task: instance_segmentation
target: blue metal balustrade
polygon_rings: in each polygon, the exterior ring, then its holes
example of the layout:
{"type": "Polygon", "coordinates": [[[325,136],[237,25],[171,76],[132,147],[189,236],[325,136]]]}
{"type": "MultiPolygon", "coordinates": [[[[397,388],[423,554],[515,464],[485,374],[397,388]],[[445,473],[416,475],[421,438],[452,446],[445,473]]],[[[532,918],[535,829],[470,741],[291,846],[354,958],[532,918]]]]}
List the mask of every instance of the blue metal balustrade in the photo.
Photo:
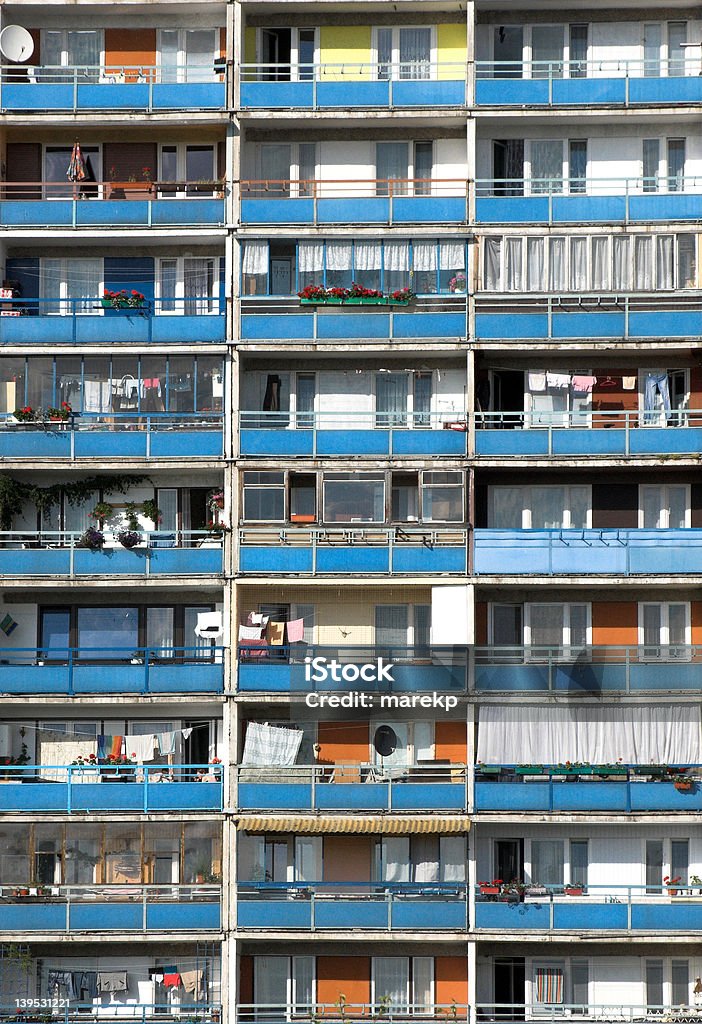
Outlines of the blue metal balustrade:
{"type": "Polygon", "coordinates": [[[421,310],[413,307],[378,312],[371,307],[341,308],[305,312],[267,313],[264,305],[257,313],[242,312],[241,321],[241,338],[242,342],[255,341],[292,341],[321,343],[379,341],[399,341],[406,343],[420,340],[459,342],[467,337],[467,311],[451,310],[433,312],[425,305],[421,310]]]}
{"type": "Polygon", "coordinates": [[[62,648],[53,646],[42,649],[4,647],[0,660],[0,692],[7,695],[25,695],[160,694],[223,693],[223,649],[219,647],[97,648],[62,648]]]}

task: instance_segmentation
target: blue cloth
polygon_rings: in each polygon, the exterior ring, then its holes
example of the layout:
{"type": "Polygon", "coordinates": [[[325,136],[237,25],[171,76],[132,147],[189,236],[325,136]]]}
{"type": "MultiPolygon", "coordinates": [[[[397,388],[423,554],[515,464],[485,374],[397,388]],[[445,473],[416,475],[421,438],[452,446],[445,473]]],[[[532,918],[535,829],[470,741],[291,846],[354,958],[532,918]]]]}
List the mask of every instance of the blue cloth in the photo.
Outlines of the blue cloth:
{"type": "Polygon", "coordinates": [[[663,407],[667,418],[671,410],[671,406],[667,372],[648,373],[645,381],[644,404],[644,411],[648,413],[653,412],[656,407],[656,395],[660,394],[663,407]]]}

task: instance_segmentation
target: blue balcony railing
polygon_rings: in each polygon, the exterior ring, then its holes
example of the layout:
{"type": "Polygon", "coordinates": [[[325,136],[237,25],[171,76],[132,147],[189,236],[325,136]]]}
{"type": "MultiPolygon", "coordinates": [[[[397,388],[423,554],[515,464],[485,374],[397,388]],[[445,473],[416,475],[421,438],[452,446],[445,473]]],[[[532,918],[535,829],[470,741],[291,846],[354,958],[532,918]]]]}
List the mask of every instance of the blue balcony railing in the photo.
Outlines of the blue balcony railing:
{"type": "Polygon", "coordinates": [[[239,413],[239,443],[241,456],[311,457],[386,456],[402,457],[465,456],[467,452],[467,415],[457,410],[453,412],[432,413],[334,412],[268,412],[244,411],[239,413]]]}
{"type": "Polygon", "coordinates": [[[611,294],[553,295],[536,298],[502,293],[498,297],[478,298],[475,322],[476,337],[480,340],[560,340],[565,342],[582,339],[633,340],[695,338],[702,334],[702,306],[699,295],[686,290],[675,294],[611,294]]]}
{"type": "Polygon", "coordinates": [[[699,59],[690,61],[682,54],[667,61],[618,60],[516,61],[476,62],[476,106],[590,106],[599,104],[631,106],[642,104],[681,104],[702,102],[702,84],[699,59]]]}
{"type": "Polygon", "coordinates": [[[162,66],[134,65],[26,66],[10,65],[1,67],[0,108],[6,111],[46,112],[63,111],[103,111],[114,112],[184,110],[224,110],[226,106],[226,87],[223,68],[216,70],[214,61],[208,65],[187,64],[162,66]]]}
{"type": "Polygon", "coordinates": [[[658,576],[702,573],[702,529],[603,529],[509,530],[476,529],[474,533],[474,569],[476,574],[541,575],[563,575],[604,574],[625,576],[651,574],[658,576]]]}
{"type": "Polygon", "coordinates": [[[17,933],[82,933],[131,932],[138,933],[161,932],[169,934],[206,931],[217,932],[221,929],[221,894],[219,885],[175,885],[162,886],[132,884],[128,885],[43,886],[41,896],[36,889],[3,885],[0,889],[2,912],[0,916],[0,932],[17,933]]]}
{"type": "Polygon", "coordinates": [[[674,410],[667,414],[650,411],[567,411],[562,413],[514,412],[492,412],[476,414],[475,446],[477,455],[494,457],[511,456],[554,457],[582,455],[641,456],[655,454],[696,454],[702,451],[702,411],[674,410]]]}
{"type": "Polygon", "coordinates": [[[562,1002],[552,1004],[542,1003],[523,1004],[509,1003],[476,1003],[471,1011],[473,1020],[478,1024],[494,1024],[498,1022],[512,1022],[528,1020],[537,1020],[546,1024],[554,1024],[564,1018],[613,1024],[632,1024],[648,1020],[681,1022],[697,1018],[697,1006],[684,1004],[676,1006],[650,1003],[643,1005],[615,1003],[604,1004],[585,1001],[577,1004],[562,1002]]]}
{"type": "Polygon", "coordinates": [[[127,762],[116,766],[98,762],[94,764],[71,766],[32,765],[0,767],[3,783],[0,787],[0,813],[28,812],[47,813],[125,812],[222,811],[223,804],[222,768],[216,765],[195,765],[149,766],[127,762]]]}
{"type": "MultiPolygon", "coordinates": [[[[362,573],[372,575],[402,574],[406,575],[430,573],[465,574],[467,566],[467,532],[464,528],[415,527],[377,528],[350,523],[346,527],[294,528],[246,527],[239,531],[239,571],[243,574],[259,574],[270,575],[296,573],[313,575],[362,573]]],[[[0,572],[3,566],[0,551],[0,572]]]]}
{"type": "Polygon", "coordinates": [[[103,544],[96,547],[88,546],[83,533],[71,531],[23,531],[0,532],[0,573],[6,576],[46,576],[71,577],[87,575],[130,575],[144,577],[168,575],[219,575],[223,572],[222,539],[205,531],[165,531],[141,532],[139,544],[129,549],[121,544],[115,534],[102,532],[103,544]]]}
{"type": "Polygon", "coordinates": [[[414,224],[466,224],[468,216],[468,182],[464,179],[433,179],[281,180],[269,179],[245,180],[241,182],[241,222],[246,225],[301,224],[327,225],[336,224],[382,224],[388,226],[414,224]]]}
{"type": "Polygon", "coordinates": [[[464,106],[466,99],[466,64],[457,62],[434,62],[419,60],[399,64],[355,63],[334,63],[294,65],[286,64],[241,64],[240,107],[244,110],[310,109],[326,110],[378,108],[391,110],[400,108],[464,106]]]}
{"type": "Polygon", "coordinates": [[[588,885],[581,895],[566,895],[562,886],[534,886],[539,893],[530,894],[528,885],[525,893],[518,893],[481,896],[479,886],[475,910],[475,928],[484,931],[532,931],[555,932],[563,931],[622,932],[696,932],[702,930],[702,905],[697,887],[685,885],[669,888],[662,886],[588,885]]]}
{"type": "Polygon", "coordinates": [[[558,647],[528,646],[500,647],[476,647],[474,654],[474,686],[477,691],[510,693],[535,692],[578,693],[667,693],[702,690],[702,648],[690,645],[660,645],[558,647]]]}
{"type": "Polygon", "coordinates": [[[466,647],[422,646],[333,646],[323,645],[253,646],[241,643],[238,650],[237,688],[241,692],[262,692],[279,693],[345,691],[362,686],[365,691],[396,693],[438,691],[465,692],[467,684],[468,651],[466,647]],[[361,667],[371,664],[371,670],[364,668],[364,675],[359,674],[361,667]],[[312,664],[315,659],[323,659],[316,665],[312,664]]]}
{"type": "Polygon", "coordinates": [[[476,766],[475,811],[480,812],[504,811],[509,812],[566,812],[571,811],[643,813],[650,812],[699,812],[702,808],[702,768],[698,766],[623,765],[617,764],[572,767],[532,765],[528,766],[476,766]]]}
{"type": "Polygon", "coordinates": [[[116,226],[150,228],[204,226],[223,227],[225,223],[224,184],[219,182],[155,182],[145,180],[140,182],[13,182],[3,184],[0,202],[0,227],[75,228],[103,228],[116,226]]]}
{"type": "Polygon", "coordinates": [[[13,300],[11,314],[0,317],[0,345],[17,345],[23,347],[35,345],[115,343],[151,344],[156,343],[169,344],[178,342],[219,344],[226,340],[224,300],[208,296],[149,300],[140,308],[115,309],[108,305],[104,308],[101,298],[61,299],[54,297],[24,297],[13,300]]]}
{"type": "Polygon", "coordinates": [[[450,767],[426,765],[385,768],[368,764],[339,764],[274,768],[241,767],[237,769],[237,807],[243,811],[289,810],[350,811],[465,811],[468,806],[466,767],[459,764],[450,767]]]}
{"type": "Polygon", "coordinates": [[[66,421],[41,420],[37,422],[17,423],[12,415],[0,420],[0,457],[4,459],[31,459],[40,458],[73,459],[90,458],[169,459],[218,458],[223,455],[223,414],[208,413],[146,413],[141,415],[132,413],[72,413],[66,421]]]}
{"type": "Polygon", "coordinates": [[[389,931],[413,930],[465,931],[468,923],[467,887],[463,884],[430,883],[424,884],[381,882],[376,884],[335,882],[267,883],[239,882],[237,889],[237,925],[239,929],[293,929],[307,931],[349,929],[363,929],[389,931]]]}
{"type": "Polygon", "coordinates": [[[408,344],[424,341],[455,343],[466,340],[468,324],[465,296],[462,301],[448,296],[443,300],[418,302],[405,309],[358,307],[332,307],[323,310],[301,311],[298,305],[286,312],[279,312],[277,308],[268,310],[266,303],[259,303],[255,312],[249,312],[245,304],[241,317],[241,342],[313,342],[317,344],[350,342],[397,341],[408,344]]]}
{"type": "Polygon", "coordinates": [[[476,223],[501,224],[581,224],[642,223],[699,220],[702,215],[702,177],[683,176],[672,178],[593,178],[494,179],[476,181],[476,223]]]}
{"type": "MultiPolygon", "coordinates": [[[[447,1020],[456,1021],[462,1024],[471,1018],[466,1004],[414,1003],[407,1002],[403,993],[400,997],[400,1006],[384,999],[382,1005],[346,1000],[340,1008],[339,1003],[309,1003],[295,1002],[295,1018],[302,1024],[312,1024],[321,1017],[330,1024],[343,1024],[349,1017],[369,1019],[380,1015],[382,1006],[382,1019],[390,1024],[407,1024],[418,1017],[428,1024],[434,1022],[443,1024],[447,1020]]],[[[285,1024],[289,1015],[288,1005],[258,1002],[236,1004],[236,1019],[243,1024],[250,1024],[264,1020],[272,1024],[285,1024]]]]}
{"type": "MultiPolygon", "coordinates": [[[[21,998],[9,1005],[0,1005],[0,1022],[22,1022],[26,1024],[38,1024],[47,1016],[40,1011],[55,1000],[54,992],[40,987],[41,996],[21,998]]],[[[87,1024],[100,1024],[104,1011],[99,1005],[65,999],[66,1006],[51,1006],[51,1024],[76,1024],[80,1022],[87,1024]]],[[[157,1021],[161,1024],[182,1024],[181,1006],[175,1007],[170,1004],[150,1004],[129,1002],[129,1024],[145,1024],[157,1021]]],[[[196,1002],[188,1005],[188,1019],[206,1024],[213,1024],[221,1019],[221,1003],[196,1002]]],[[[104,969],[109,971],[111,962],[105,957],[104,969]]],[[[119,969],[122,965],[115,963],[115,969],[119,969]]]]}
{"type": "Polygon", "coordinates": [[[53,694],[63,695],[120,694],[160,694],[223,693],[223,647],[147,647],[129,648],[99,647],[63,648],[54,646],[42,649],[4,647],[0,660],[0,692],[10,695],[53,694]]]}

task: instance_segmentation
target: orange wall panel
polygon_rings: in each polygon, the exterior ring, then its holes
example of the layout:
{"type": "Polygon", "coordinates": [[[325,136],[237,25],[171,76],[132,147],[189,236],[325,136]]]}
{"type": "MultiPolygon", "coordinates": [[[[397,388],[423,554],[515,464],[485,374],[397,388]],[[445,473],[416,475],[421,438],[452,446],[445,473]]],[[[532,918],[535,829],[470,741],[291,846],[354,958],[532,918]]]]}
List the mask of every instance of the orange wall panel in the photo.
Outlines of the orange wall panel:
{"type": "Polygon", "coordinates": [[[450,1005],[454,1002],[459,1006],[468,1004],[468,986],[467,959],[463,957],[446,957],[440,956],[435,958],[435,1002],[439,1005],[450,1005]]]}
{"type": "Polygon", "coordinates": [[[337,1001],[341,992],[345,996],[347,1009],[351,1012],[371,1002],[371,962],[370,957],[344,956],[318,956],[317,961],[317,1002],[332,1005],[337,1001]]]}
{"type": "Polygon", "coordinates": [[[593,645],[636,645],[638,641],[638,611],[636,602],[592,602],[592,639],[593,645]]]}
{"type": "Polygon", "coordinates": [[[140,29],[106,28],[105,33],[105,64],[107,71],[120,69],[125,66],[128,70],[125,75],[125,81],[136,81],[137,69],[143,68],[148,79],[148,70],[156,65],[156,29],[140,29]]]}
{"type": "Polygon", "coordinates": [[[324,837],[323,854],[323,869],[324,881],[337,882],[371,882],[371,875],[373,848],[373,839],[369,836],[328,835],[324,837]]]}
{"type": "Polygon", "coordinates": [[[369,723],[344,721],[334,722],[319,722],[318,729],[318,741],[320,748],[318,760],[325,763],[343,763],[354,764],[369,763],[369,723]]]}
{"type": "Polygon", "coordinates": [[[440,760],[448,760],[453,763],[465,764],[467,749],[467,726],[465,722],[457,721],[437,721],[435,725],[435,759],[440,760]]]}
{"type": "Polygon", "coordinates": [[[219,34],[219,57],[226,57],[226,27],[220,27],[219,34]]]}
{"type": "Polygon", "coordinates": [[[694,600],[691,604],[691,641],[693,645],[702,644],[702,602],[694,600]]]}

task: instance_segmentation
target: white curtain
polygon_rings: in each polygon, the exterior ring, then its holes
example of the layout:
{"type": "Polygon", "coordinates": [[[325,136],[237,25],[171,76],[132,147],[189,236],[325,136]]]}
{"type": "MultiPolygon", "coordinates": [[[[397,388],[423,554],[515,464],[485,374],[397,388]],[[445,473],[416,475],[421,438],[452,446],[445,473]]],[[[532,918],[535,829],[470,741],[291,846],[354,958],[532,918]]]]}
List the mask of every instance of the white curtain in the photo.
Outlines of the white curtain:
{"type": "Polygon", "coordinates": [[[673,260],[673,235],[663,235],[656,238],[656,287],[659,289],[672,289],[674,277],[673,260]]]}
{"type": "Polygon", "coordinates": [[[212,297],[214,293],[214,260],[207,258],[195,258],[185,257],[184,262],[184,275],[185,313],[191,315],[200,315],[213,312],[212,297]]]}
{"type": "Polygon", "coordinates": [[[648,290],[653,289],[653,281],[652,236],[640,236],[634,238],[634,288],[648,290]]]}
{"type": "Polygon", "coordinates": [[[405,882],[409,881],[410,858],[409,853],[409,836],[397,836],[395,837],[384,837],[381,842],[381,865],[382,875],[381,882],[405,882]]]}
{"type": "Polygon", "coordinates": [[[594,707],[485,707],[480,710],[477,757],[480,762],[496,764],[587,762],[594,764],[608,764],[621,758],[624,763],[643,764],[653,763],[702,764],[702,746],[699,706],[626,707],[611,705],[594,707]]]}
{"type": "Polygon", "coordinates": [[[400,79],[428,79],[430,75],[431,45],[431,28],[400,28],[399,34],[400,79]]]}
{"type": "Polygon", "coordinates": [[[288,728],[280,726],[273,726],[263,723],[250,722],[247,727],[242,761],[243,765],[265,766],[276,765],[282,765],[289,766],[294,764],[304,735],[301,730],[288,728]]]}
{"type": "Polygon", "coordinates": [[[630,236],[613,236],[613,288],[616,290],[628,290],[631,286],[630,236]]]}
{"type": "Polygon", "coordinates": [[[463,835],[440,837],[440,881],[445,882],[464,882],[466,878],[466,843],[463,835]]]}
{"type": "MultiPolygon", "coordinates": [[[[242,263],[242,273],[246,275],[263,275],[267,274],[268,268],[268,241],[247,241],[244,244],[242,263]]],[[[300,245],[312,244],[316,245],[318,243],[300,243],[300,245]]]]}
{"type": "Polygon", "coordinates": [[[524,488],[519,486],[497,486],[491,489],[491,501],[489,525],[491,529],[523,529],[522,513],[524,502],[526,496],[524,488]]]}
{"type": "Polygon", "coordinates": [[[402,1012],[407,1012],[409,981],[409,963],[407,957],[373,957],[374,1002],[377,1007],[383,997],[389,997],[387,1011],[402,1012]]]}
{"type": "Polygon", "coordinates": [[[384,247],[384,262],[386,271],[404,272],[409,270],[409,241],[398,241],[396,242],[385,242],[384,247]]]}
{"type": "Polygon", "coordinates": [[[294,854],[295,881],[318,882],[322,876],[321,864],[322,860],[322,836],[296,836],[294,854]]]}
{"type": "Polygon", "coordinates": [[[463,243],[455,242],[440,242],[439,268],[442,270],[465,270],[465,247],[463,243]]]}
{"type": "Polygon", "coordinates": [[[439,882],[439,837],[434,835],[414,835],[412,839],[413,882],[420,882],[439,882]]]}
{"type": "Polygon", "coordinates": [[[559,140],[553,141],[531,141],[531,189],[534,194],[541,193],[556,193],[562,190],[563,143],[559,140]]]}
{"type": "Polygon", "coordinates": [[[331,241],[327,243],[326,256],[327,269],[331,271],[344,271],[352,269],[352,245],[350,241],[331,241]]]}
{"type": "Polygon", "coordinates": [[[502,238],[484,238],[484,286],[486,290],[492,291],[496,291],[500,290],[501,277],[500,272],[501,252],[502,238]]]}
{"type": "Polygon", "coordinates": [[[379,270],[381,267],[381,245],[380,241],[356,241],[354,247],[354,263],[356,271],[362,271],[379,270]]]}
{"type": "Polygon", "coordinates": [[[437,263],[436,243],[432,241],[416,241],[413,246],[413,268],[415,272],[426,271],[436,271],[437,263]]]}
{"type": "Polygon", "coordinates": [[[592,286],[593,290],[608,290],[610,286],[609,275],[609,238],[606,236],[596,236],[592,238],[592,286]]]}
{"type": "Polygon", "coordinates": [[[257,955],[254,959],[254,995],[256,1003],[265,1008],[276,1007],[285,1007],[288,1002],[288,986],[289,956],[273,956],[257,955]]]}
{"type": "Polygon", "coordinates": [[[549,243],[549,290],[560,292],[566,290],[566,277],[565,238],[561,237],[552,237],[549,243]]]}
{"type": "Polygon", "coordinates": [[[506,238],[506,289],[513,291],[523,291],[522,242],[522,238],[506,238]]]}
{"type": "Polygon", "coordinates": [[[588,239],[584,237],[572,237],[570,240],[570,290],[575,291],[586,290],[588,286],[588,265],[587,254],[588,239]]]}
{"type": "Polygon", "coordinates": [[[544,238],[530,237],[527,240],[527,290],[532,291],[541,291],[545,290],[544,276],[544,238]]]}

